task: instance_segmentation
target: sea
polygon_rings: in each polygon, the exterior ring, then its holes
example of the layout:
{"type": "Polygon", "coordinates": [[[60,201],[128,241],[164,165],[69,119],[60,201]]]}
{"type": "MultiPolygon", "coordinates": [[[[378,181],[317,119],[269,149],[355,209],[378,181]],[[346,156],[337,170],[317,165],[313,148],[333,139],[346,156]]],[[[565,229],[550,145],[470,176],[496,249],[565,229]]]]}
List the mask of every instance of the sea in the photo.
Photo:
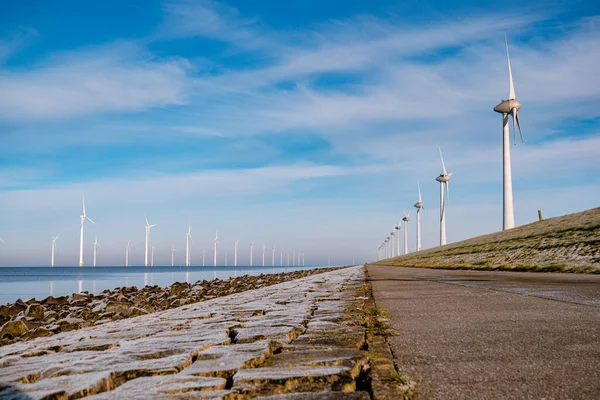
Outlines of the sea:
{"type": "Polygon", "coordinates": [[[168,286],[175,282],[181,282],[194,283],[201,280],[224,279],[245,275],[255,275],[287,272],[315,268],[311,266],[275,267],[239,267],[165,267],[155,266],[152,267],[0,267],[0,304],[11,303],[20,298],[25,301],[32,298],[40,300],[50,295],[56,297],[86,291],[92,294],[97,294],[106,289],[113,289],[126,286],[135,286],[140,289],[147,285],[168,286]]]}

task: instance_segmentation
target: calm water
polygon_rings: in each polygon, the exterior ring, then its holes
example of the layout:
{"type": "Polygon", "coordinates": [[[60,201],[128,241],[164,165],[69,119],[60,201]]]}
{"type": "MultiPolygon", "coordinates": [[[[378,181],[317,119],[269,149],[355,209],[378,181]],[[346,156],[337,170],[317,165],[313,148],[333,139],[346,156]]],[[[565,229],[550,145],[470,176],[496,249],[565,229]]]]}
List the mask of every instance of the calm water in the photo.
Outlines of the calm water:
{"type": "Polygon", "coordinates": [[[314,267],[166,267],[53,267],[0,267],[0,304],[13,302],[19,298],[26,300],[31,298],[42,299],[50,295],[57,297],[83,291],[96,294],[106,289],[112,289],[124,286],[136,286],[139,290],[146,285],[167,286],[175,282],[183,282],[194,283],[200,280],[222,279],[244,275],[255,275],[309,269],[314,267]]]}

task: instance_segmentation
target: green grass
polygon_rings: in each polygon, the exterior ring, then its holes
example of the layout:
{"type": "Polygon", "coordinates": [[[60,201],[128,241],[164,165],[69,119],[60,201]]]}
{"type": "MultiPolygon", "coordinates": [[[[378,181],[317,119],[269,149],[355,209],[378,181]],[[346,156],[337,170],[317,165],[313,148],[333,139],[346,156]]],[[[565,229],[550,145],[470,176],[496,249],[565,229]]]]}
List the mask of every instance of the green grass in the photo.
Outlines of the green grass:
{"type": "Polygon", "coordinates": [[[374,264],[382,265],[450,269],[466,269],[498,271],[561,272],[590,273],[600,273],[600,207],[579,213],[552,218],[522,226],[509,230],[481,236],[451,244],[380,261],[374,264]]]}

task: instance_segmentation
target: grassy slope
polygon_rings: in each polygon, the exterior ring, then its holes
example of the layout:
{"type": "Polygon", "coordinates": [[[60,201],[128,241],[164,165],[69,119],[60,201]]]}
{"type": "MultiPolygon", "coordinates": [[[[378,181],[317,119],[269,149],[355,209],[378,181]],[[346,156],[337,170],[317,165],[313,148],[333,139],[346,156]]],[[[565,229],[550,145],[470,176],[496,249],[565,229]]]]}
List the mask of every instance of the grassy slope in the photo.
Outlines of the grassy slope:
{"type": "Polygon", "coordinates": [[[477,237],[471,239],[394,258],[380,261],[374,264],[384,265],[433,268],[531,271],[600,273],[600,207],[582,212],[553,218],[522,226],[509,230],[477,237]]]}

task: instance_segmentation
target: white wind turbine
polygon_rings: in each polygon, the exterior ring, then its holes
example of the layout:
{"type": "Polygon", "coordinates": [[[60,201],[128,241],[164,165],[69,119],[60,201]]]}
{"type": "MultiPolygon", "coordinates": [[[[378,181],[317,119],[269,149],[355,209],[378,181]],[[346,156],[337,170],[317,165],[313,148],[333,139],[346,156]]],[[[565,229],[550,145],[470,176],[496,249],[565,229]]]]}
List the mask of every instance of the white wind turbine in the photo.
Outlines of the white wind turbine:
{"type": "Polygon", "coordinates": [[[154,264],[154,251],[156,246],[153,245],[151,251],[151,265],[153,268],[154,264]]]}
{"type": "Polygon", "coordinates": [[[87,215],[86,213],[85,200],[83,196],[83,213],[80,217],[80,255],[79,266],[82,267],[83,265],[83,252],[84,232],[84,223],[86,219],[95,224],[87,215]]]}
{"type": "MultiPolygon", "coordinates": [[[[51,261],[51,267],[54,267],[55,265],[55,257],[56,241],[60,235],[59,233],[56,237],[54,236],[52,236],[52,242],[51,261]]],[[[0,241],[4,242],[1,237],[0,240],[0,241]]]]}
{"type": "Polygon", "coordinates": [[[405,217],[401,220],[404,221],[404,254],[408,254],[408,226],[410,219],[410,210],[406,215],[406,211],[405,213],[405,217]]]}
{"type": "Polygon", "coordinates": [[[420,251],[421,249],[421,234],[420,213],[423,209],[424,211],[424,204],[422,200],[420,189],[420,184],[418,180],[418,202],[414,204],[414,207],[417,208],[416,214],[417,216],[417,238],[416,251],[420,251]]]}
{"type": "MultiPolygon", "coordinates": [[[[399,256],[400,254],[400,239],[401,221],[399,224],[395,226],[396,236],[396,251],[399,256]]],[[[394,246],[394,243],[392,243],[392,246],[394,246]]]]}
{"type": "Polygon", "coordinates": [[[440,245],[446,245],[446,205],[449,195],[449,182],[451,177],[454,173],[447,173],[442,154],[441,149],[439,149],[443,171],[443,173],[436,177],[436,181],[440,182],[440,245]]]}
{"type": "Polygon", "coordinates": [[[188,229],[188,231],[186,234],[186,267],[189,267],[190,265],[190,246],[189,242],[191,239],[193,244],[193,239],[191,233],[191,221],[190,221],[188,229]]]}
{"type": "Polygon", "coordinates": [[[93,267],[96,267],[97,253],[97,247],[100,247],[97,240],[97,236],[96,235],[94,243],[93,256],[93,267]]]}
{"type": "Polygon", "coordinates": [[[508,100],[502,100],[499,104],[494,107],[494,111],[502,114],[503,124],[503,230],[514,228],[514,213],[512,187],[512,176],[511,167],[510,148],[509,115],[512,116],[512,120],[514,140],[516,146],[516,130],[515,123],[518,128],[522,143],[523,141],[518,112],[521,107],[521,103],[516,99],[507,42],[505,36],[509,78],[509,96],[508,100]]]}
{"type": "Polygon", "coordinates": [[[265,254],[266,246],[267,245],[263,244],[262,251],[262,265],[264,268],[265,264],[265,254]]]}
{"type": "Polygon", "coordinates": [[[217,265],[217,253],[218,235],[218,230],[214,239],[214,261],[213,263],[215,268],[217,265]]]}
{"type": "Polygon", "coordinates": [[[176,249],[173,245],[172,247],[172,268],[174,265],[174,256],[176,249]]]}
{"type": "Polygon", "coordinates": [[[155,226],[157,225],[155,224],[150,225],[148,221],[147,217],[145,217],[146,224],[145,229],[146,232],[145,237],[145,267],[149,266],[148,265],[148,257],[149,245],[149,241],[150,229],[155,226]]]}
{"type": "Polygon", "coordinates": [[[126,255],[125,266],[128,267],[129,265],[129,257],[130,245],[130,241],[128,241],[128,243],[126,247],[126,255]]]}
{"type": "Polygon", "coordinates": [[[234,266],[238,267],[237,266],[237,262],[238,246],[238,240],[235,241],[234,250],[234,266]]]}
{"type": "MultiPolygon", "coordinates": [[[[395,257],[394,242],[395,230],[393,227],[391,234],[390,232],[391,242],[391,257],[395,257]]],[[[400,254],[398,253],[397,255],[399,256],[400,254]]]]}
{"type": "Polygon", "coordinates": [[[282,247],[280,251],[280,266],[283,266],[283,258],[284,248],[282,247]]]}

